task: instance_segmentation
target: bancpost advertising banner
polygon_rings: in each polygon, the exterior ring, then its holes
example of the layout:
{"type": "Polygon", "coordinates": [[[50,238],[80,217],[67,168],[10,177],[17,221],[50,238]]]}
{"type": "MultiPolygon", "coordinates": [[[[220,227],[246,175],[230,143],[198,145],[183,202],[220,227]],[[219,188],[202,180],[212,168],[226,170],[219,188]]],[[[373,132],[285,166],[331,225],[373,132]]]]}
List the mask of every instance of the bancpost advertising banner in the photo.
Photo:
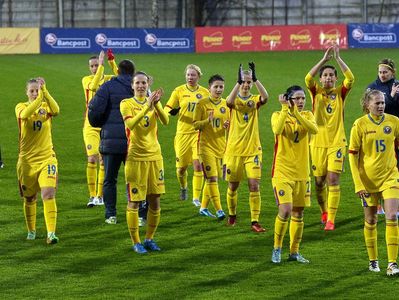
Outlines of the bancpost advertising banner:
{"type": "Polygon", "coordinates": [[[0,28],[0,54],[36,54],[40,53],[39,32],[39,28],[0,28]]]}
{"type": "Polygon", "coordinates": [[[96,53],[102,50],[112,49],[116,53],[169,53],[194,52],[194,29],[100,29],[85,29],[81,28],[77,29],[43,28],[40,34],[41,53],[96,53]]]}
{"type": "Polygon", "coordinates": [[[240,52],[251,51],[277,51],[300,50],[311,50],[324,49],[333,43],[339,44],[341,48],[347,48],[347,26],[343,24],[330,24],[328,25],[299,25],[277,26],[258,26],[236,27],[196,27],[196,52],[215,52],[236,51],[240,52]]]}
{"type": "Polygon", "coordinates": [[[362,24],[352,23],[348,25],[348,40],[350,48],[398,48],[399,46],[398,38],[399,34],[399,24],[362,24]]]}

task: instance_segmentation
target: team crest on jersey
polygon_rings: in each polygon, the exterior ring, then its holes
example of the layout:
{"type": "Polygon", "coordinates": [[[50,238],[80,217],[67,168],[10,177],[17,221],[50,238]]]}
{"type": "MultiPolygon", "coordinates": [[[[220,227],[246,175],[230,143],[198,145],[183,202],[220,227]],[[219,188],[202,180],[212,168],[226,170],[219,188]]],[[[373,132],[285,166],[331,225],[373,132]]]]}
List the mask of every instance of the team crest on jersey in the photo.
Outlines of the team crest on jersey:
{"type": "Polygon", "coordinates": [[[179,162],[179,158],[177,156],[176,158],[176,162],[179,162]]]}
{"type": "Polygon", "coordinates": [[[92,145],[90,144],[88,144],[87,147],[88,150],[91,150],[92,149],[92,145]]]}
{"type": "Polygon", "coordinates": [[[229,170],[228,168],[226,172],[228,173],[226,174],[228,174],[232,173],[231,172],[230,168],[229,170]]]}
{"type": "Polygon", "coordinates": [[[38,114],[43,116],[46,115],[46,110],[42,108],[40,108],[38,112],[38,114]]]}
{"type": "Polygon", "coordinates": [[[138,189],[137,188],[133,188],[132,191],[133,194],[137,194],[138,193],[138,189]]]}
{"type": "Polygon", "coordinates": [[[225,107],[221,107],[220,110],[220,111],[223,115],[226,111],[225,107]]]}
{"type": "Polygon", "coordinates": [[[205,169],[207,170],[205,171],[210,171],[211,169],[211,168],[208,164],[205,169]]]}
{"type": "Polygon", "coordinates": [[[198,93],[197,95],[196,93],[196,98],[199,99],[203,98],[202,97],[202,95],[198,93]]]}
{"type": "Polygon", "coordinates": [[[336,98],[336,94],[332,94],[331,96],[330,94],[330,98],[333,100],[337,99],[336,98]]]}
{"type": "Polygon", "coordinates": [[[256,103],[252,100],[250,100],[247,102],[247,106],[251,108],[253,108],[255,104],[256,103]]]}
{"type": "Polygon", "coordinates": [[[386,134],[390,134],[392,132],[392,128],[389,126],[385,126],[383,129],[384,133],[386,134]]]}
{"type": "Polygon", "coordinates": [[[316,170],[316,166],[314,165],[312,165],[312,170],[316,170]]]}
{"type": "Polygon", "coordinates": [[[25,185],[23,185],[22,184],[21,189],[25,191],[27,189],[25,185]]]}
{"type": "Polygon", "coordinates": [[[284,196],[285,194],[284,190],[281,190],[278,192],[279,196],[284,196]]]}

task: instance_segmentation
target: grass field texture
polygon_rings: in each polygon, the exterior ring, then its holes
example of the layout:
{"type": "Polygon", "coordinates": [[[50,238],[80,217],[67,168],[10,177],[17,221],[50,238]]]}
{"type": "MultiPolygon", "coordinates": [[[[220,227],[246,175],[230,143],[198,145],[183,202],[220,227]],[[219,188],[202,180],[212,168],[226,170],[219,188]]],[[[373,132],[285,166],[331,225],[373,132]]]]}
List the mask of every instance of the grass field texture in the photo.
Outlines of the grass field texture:
{"type": "MultiPolygon", "coordinates": [[[[163,251],[141,256],[132,251],[125,218],[126,201],[123,169],[121,169],[118,186],[118,225],[104,224],[104,212],[102,206],[87,210],[86,161],[82,133],[84,102],[81,78],[88,73],[87,60],[90,55],[30,55],[0,56],[1,78],[0,142],[5,168],[0,170],[0,298],[29,299],[49,298],[81,299],[227,299],[306,298],[345,299],[378,297],[391,298],[397,293],[398,278],[386,278],[385,224],[380,216],[378,243],[382,273],[375,274],[368,271],[368,260],[363,238],[363,215],[360,201],[356,198],[348,163],[341,180],[342,197],[335,231],[326,233],[321,227],[319,209],[314,194],[311,207],[305,211],[305,227],[301,253],[312,262],[307,265],[284,261],[278,267],[270,262],[273,240],[274,219],[277,212],[271,186],[270,170],[272,161],[274,140],[270,125],[272,111],[281,110],[277,95],[293,84],[304,86],[304,77],[309,70],[324,54],[320,51],[297,52],[143,55],[117,55],[117,61],[126,58],[133,59],[138,70],[144,70],[154,77],[154,88],[163,86],[166,96],[161,100],[164,105],[174,87],[184,83],[184,67],[190,63],[199,64],[204,74],[201,83],[206,86],[209,76],[220,72],[226,79],[225,98],[235,83],[238,64],[255,61],[258,76],[270,94],[269,103],[260,111],[260,133],[263,146],[263,163],[261,187],[262,205],[261,224],[268,229],[263,235],[250,232],[250,220],[247,183],[243,182],[239,188],[238,225],[233,228],[198,215],[198,211],[191,203],[178,200],[179,189],[175,175],[173,141],[176,125],[175,117],[166,128],[159,124],[159,136],[164,158],[167,192],[161,199],[161,223],[155,238],[163,251]],[[38,76],[45,77],[49,91],[60,105],[61,113],[53,122],[53,140],[59,163],[59,187],[57,193],[58,216],[57,233],[61,242],[53,246],[46,246],[42,204],[38,202],[38,238],[34,241],[27,241],[21,200],[19,196],[15,168],[18,155],[18,130],[14,110],[16,103],[26,101],[25,86],[27,79],[38,76]]],[[[377,77],[377,61],[388,56],[399,63],[398,50],[342,50],[341,55],[354,73],[356,82],[346,104],[345,124],[348,137],[352,122],[361,115],[360,98],[366,86],[377,77]]],[[[221,181],[220,186],[223,206],[226,212],[226,183],[221,181]]],[[[283,247],[283,259],[288,255],[288,232],[283,247]]],[[[310,100],[308,95],[306,108],[310,109],[310,100]]],[[[106,65],[107,74],[112,73],[106,65]]]]}

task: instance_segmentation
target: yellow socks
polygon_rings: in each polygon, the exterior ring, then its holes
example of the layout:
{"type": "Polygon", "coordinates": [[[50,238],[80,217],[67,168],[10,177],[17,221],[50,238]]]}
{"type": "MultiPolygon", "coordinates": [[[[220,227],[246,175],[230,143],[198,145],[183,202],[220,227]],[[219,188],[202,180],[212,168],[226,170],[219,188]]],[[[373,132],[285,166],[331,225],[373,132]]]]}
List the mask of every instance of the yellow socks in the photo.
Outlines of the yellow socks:
{"type": "Polygon", "coordinates": [[[378,258],[377,237],[377,224],[370,224],[366,222],[364,224],[364,234],[365,242],[368,254],[369,260],[377,260],[378,258]]]}
{"type": "Polygon", "coordinates": [[[49,198],[51,199],[47,199],[43,200],[43,204],[44,214],[47,231],[48,232],[55,232],[56,228],[57,216],[57,208],[55,200],[55,198],[49,198]]]}
{"type": "Polygon", "coordinates": [[[236,215],[237,203],[237,190],[235,191],[230,190],[230,188],[228,188],[227,193],[227,203],[229,214],[230,215],[236,215]]]}
{"type": "Polygon", "coordinates": [[[288,219],[284,219],[278,215],[277,215],[275,219],[274,234],[274,248],[282,248],[283,240],[288,227],[288,219]]]}
{"type": "Polygon", "coordinates": [[[140,243],[141,243],[139,235],[139,225],[138,208],[136,209],[128,207],[126,213],[126,217],[129,233],[133,244],[140,243]]]}
{"type": "Polygon", "coordinates": [[[259,220],[260,211],[261,205],[261,201],[260,192],[258,191],[256,192],[250,192],[249,195],[249,202],[251,214],[251,222],[258,222],[259,220]]]}
{"type": "Polygon", "coordinates": [[[37,204],[37,200],[36,200],[29,202],[24,199],[24,206],[23,204],[24,213],[26,224],[28,231],[35,231],[36,229],[36,218],[37,204]]]}
{"type": "Polygon", "coordinates": [[[386,242],[387,246],[388,262],[392,263],[396,262],[398,254],[398,221],[396,220],[386,220],[386,242]]]}
{"type": "Polygon", "coordinates": [[[304,226],[303,217],[298,218],[298,217],[291,216],[290,227],[290,254],[297,253],[299,252],[299,246],[301,242],[303,234],[303,230],[304,226]]]}
{"type": "Polygon", "coordinates": [[[176,169],[176,173],[179,184],[181,189],[186,189],[187,187],[187,171],[182,175],[181,176],[177,169],[176,169]]]}
{"type": "Polygon", "coordinates": [[[105,174],[104,165],[102,164],[100,164],[100,167],[98,173],[97,190],[97,197],[103,197],[103,185],[105,174]]]}
{"type": "Polygon", "coordinates": [[[328,207],[327,204],[327,187],[325,184],[322,188],[318,188],[316,185],[315,190],[317,199],[321,212],[327,212],[328,207]]]}
{"type": "Polygon", "coordinates": [[[340,200],[340,188],[339,184],[334,186],[329,186],[328,189],[328,221],[335,223],[335,221],[336,215],[340,200]]]}
{"type": "Polygon", "coordinates": [[[199,199],[203,185],[203,182],[204,176],[202,171],[194,171],[192,184],[193,188],[193,199],[195,199],[199,200],[199,199]]]}
{"type": "Polygon", "coordinates": [[[151,207],[149,207],[147,215],[147,224],[146,239],[153,239],[155,233],[157,228],[160,221],[160,209],[158,210],[152,210],[151,207]]]}
{"type": "Polygon", "coordinates": [[[219,190],[218,183],[217,181],[213,182],[207,182],[209,195],[210,195],[210,198],[216,211],[218,211],[222,209],[221,205],[220,194],[219,190]]]}
{"type": "Polygon", "coordinates": [[[208,208],[208,207],[210,200],[210,196],[208,187],[208,183],[209,182],[205,181],[202,193],[201,209],[203,209],[208,208]]]}
{"type": "Polygon", "coordinates": [[[87,181],[89,193],[90,197],[95,197],[96,195],[96,190],[97,172],[97,165],[96,163],[88,162],[87,165],[86,174],[87,172],[87,181]]]}

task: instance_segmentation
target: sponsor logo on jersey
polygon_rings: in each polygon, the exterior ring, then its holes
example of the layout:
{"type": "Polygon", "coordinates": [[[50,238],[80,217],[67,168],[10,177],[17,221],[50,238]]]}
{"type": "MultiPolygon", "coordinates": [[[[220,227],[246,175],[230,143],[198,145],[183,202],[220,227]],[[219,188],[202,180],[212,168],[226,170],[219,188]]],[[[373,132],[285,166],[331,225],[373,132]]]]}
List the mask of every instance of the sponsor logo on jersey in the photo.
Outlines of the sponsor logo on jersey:
{"type": "Polygon", "coordinates": [[[137,188],[133,188],[132,191],[133,194],[137,194],[138,193],[138,189],[137,188]]]}
{"type": "Polygon", "coordinates": [[[222,108],[221,106],[220,111],[223,115],[226,111],[227,110],[223,107],[222,108]]]}
{"type": "Polygon", "coordinates": [[[197,95],[196,93],[196,97],[197,99],[201,99],[203,96],[202,95],[198,93],[197,95]]]}
{"type": "Polygon", "coordinates": [[[47,114],[46,110],[44,108],[40,108],[38,112],[39,115],[44,116],[47,114]]]}

